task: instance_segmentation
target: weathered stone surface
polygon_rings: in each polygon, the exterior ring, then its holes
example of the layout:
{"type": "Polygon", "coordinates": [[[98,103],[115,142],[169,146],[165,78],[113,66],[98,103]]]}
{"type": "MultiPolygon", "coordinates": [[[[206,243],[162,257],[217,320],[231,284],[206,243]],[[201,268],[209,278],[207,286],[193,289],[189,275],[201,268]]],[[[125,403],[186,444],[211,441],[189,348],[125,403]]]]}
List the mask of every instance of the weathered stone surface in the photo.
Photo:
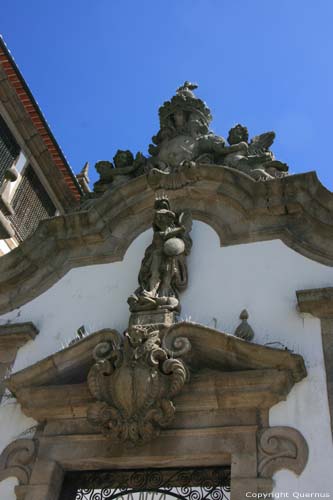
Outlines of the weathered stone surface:
{"type": "Polygon", "coordinates": [[[177,213],[171,210],[168,198],[164,196],[155,200],[153,224],[153,240],[146,250],[142,261],[138,279],[140,285],[128,299],[131,312],[164,311],[173,311],[180,312],[179,292],[186,288],[188,280],[186,257],[191,252],[192,241],[189,235],[192,225],[192,218],[190,212],[181,212],[177,213]]]}
{"type": "Polygon", "coordinates": [[[147,174],[149,183],[153,188],[176,189],[191,183],[200,178],[196,171],[196,164],[206,164],[223,165],[242,172],[257,180],[266,180],[285,175],[289,168],[286,164],[276,160],[273,154],[269,149],[275,138],[275,132],[269,132],[256,136],[248,144],[248,133],[247,128],[238,124],[229,131],[227,147],[224,138],[214,134],[209,128],[212,117],[210,111],[205,103],[194,95],[193,91],[197,88],[196,84],[186,82],[176,90],[176,95],[162,105],[159,110],[160,130],[152,139],[153,143],[149,147],[150,157],[146,158],[140,153],[134,158],[130,151],[118,151],[114,159],[114,165],[107,161],[97,162],[96,167],[101,179],[94,185],[94,190],[98,193],[122,184],[139,175],[147,174]]]}
{"type": "Polygon", "coordinates": [[[248,341],[252,341],[254,337],[254,332],[252,328],[247,321],[249,316],[247,311],[245,308],[241,313],[239,318],[241,319],[241,322],[236,329],[234,333],[235,336],[244,340],[248,341]]]}
{"type": "Polygon", "coordinates": [[[87,381],[90,392],[96,401],[89,405],[87,412],[88,421],[100,428],[105,435],[114,439],[135,444],[142,444],[158,436],[161,428],[167,427],[174,418],[175,409],[172,400],[181,390],[188,378],[188,373],[182,361],[173,358],[162,348],[158,330],[139,326],[131,328],[125,335],[123,342],[119,338],[119,343],[115,345],[108,342],[104,342],[97,345],[94,350],[94,357],[96,362],[89,370],[87,381]]]}
{"type": "Polygon", "coordinates": [[[5,389],[4,379],[13,364],[15,360],[18,349],[30,340],[33,340],[39,332],[35,325],[31,322],[27,322],[23,323],[15,323],[3,325],[0,325],[0,402],[5,389]]]}
{"type": "Polygon", "coordinates": [[[2,452],[0,456],[0,481],[9,477],[16,477],[18,480],[20,485],[25,485],[29,483],[34,461],[35,461],[37,453],[37,441],[29,439],[18,439],[7,446],[2,452]]]}
{"type": "Polygon", "coordinates": [[[327,389],[328,402],[329,406],[332,436],[333,436],[333,286],[325,288],[302,290],[296,292],[299,311],[303,313],[308,313],[320,319],[323,350],[325,366],[327,389]]]}
{"type": "MultiPolygon", "coordinates": [[[[227,167],[199,166],[201,178],[194,186],[187,186],[172,192],[169,198],[174,210],[190,210],[193,218],[209,224],[218,233],[222,246],[274,239],[280,239],[287,245],[303,255],[327,265],[333,266],[333,195],[322,186],[314,173],[291,176],[258,184],[244,174],[233,171],[227,167]]],[[[6,312],[27,302],[49,288],[73,267],[121,260],[133,239],[150,226],[152,221],[151,207],[154,203],[154,192],[149,188],[146,178],[142,176],[114,190],[111,194],[107,192],[85,211],[70,214],[43,221],[35,233],[16,249],[0,259],[0,313],[6,312]]]]}
{"type": "Polygon", "coordinates": [[[15,394],[24,412],[44,424],[36,439],[38,443],[38,453],[33,470],[24,475],[24,482],[17,489],[18,498],[55,500],[60,490],[63,470],[95,470],[117,468],[231,465],[231,492],[233,500],[243,500],[245,482],[259,492],[271,492],[273,473],[282,468],[289,468],[298,474],[303,470],[307,459],[307,447],[303,438],[294,428],[268,428],[268,411],[271,406],[285,399],[295,382],[301,380],[306,374],[302,358],[289,352],[249,343],[236,337],[191,323],[177,323],[159,332],[132,327],[121,345],[119,334],[111,330],[96,332],[63,350],[10,377],[8,385],[15,394]],[[141,418],[147,428],[155,415],[161,427],[158,439],[149,441],[139,427],[141,418]],[[163,428],[163,407],[171,397],[177,411],[173,420],[167,418],[168,429],[163,428]],[[107,417],[107,436],[102,434],[100,417],[107,417]],[[189,366],[191,373],[189,383],[184,385],[186,376],[185,363],[189,366]],[[95,404],[107,405],[101,413],[95,411],[95,404]],[[141,446],[132,447],[124,446],[124,440],[141,446]],[[112,436],[118,435],[121,439],[109,439],[108,433],[112,436]],[[153,370],[155,383],[150,384],[153,370]],[[163,338],[160,346],[160,334],[163,338]]]}
{"type": "Polygon", "coordinates": [[[286,467],[291,470],[296,474],[300,474],[303,470],[308,460],[308,447],[304,438],[299,432],[294,429],[286,427],[271,427],[260,431],[258,435],[258,446],[259,456],[258,471],[260,476],[271,478],[274,473],[281,469],[281,466],[286,467]]]}

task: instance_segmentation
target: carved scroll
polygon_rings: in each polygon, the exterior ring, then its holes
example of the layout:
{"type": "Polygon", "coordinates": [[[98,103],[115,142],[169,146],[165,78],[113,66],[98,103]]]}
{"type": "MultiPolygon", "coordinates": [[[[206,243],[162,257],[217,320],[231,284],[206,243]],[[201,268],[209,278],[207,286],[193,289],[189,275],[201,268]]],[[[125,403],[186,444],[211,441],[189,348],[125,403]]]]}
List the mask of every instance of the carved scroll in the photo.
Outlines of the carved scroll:
{"type": "Polygon", "coordinates": [[[35,440],[31,439],[18,439],[7,446],[0,455],[0,481],[15,476],[18,480],[20,485],[27,485],[29,482],[33,466],[37,453],[37,444],[35,440]]]}
{"type": "Polygon", "coordinates": [[[258,438],[258,472],[261,477],[266,477],[271,478],[275,472],[281,469],[288,469],[299,475],[304,469],[308,459],[308,446],[303,436],[295,429],[288,427],[271,427],[260,431],[258,438]]]}

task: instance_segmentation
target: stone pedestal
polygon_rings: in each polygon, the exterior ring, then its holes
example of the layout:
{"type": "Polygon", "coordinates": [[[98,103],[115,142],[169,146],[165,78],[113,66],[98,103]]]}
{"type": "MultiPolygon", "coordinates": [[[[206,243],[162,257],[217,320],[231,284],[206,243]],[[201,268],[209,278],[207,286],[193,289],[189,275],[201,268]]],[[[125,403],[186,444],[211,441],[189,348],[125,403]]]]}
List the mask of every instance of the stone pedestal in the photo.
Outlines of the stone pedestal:
{"type": "Polygon", "coordinates": [[[155,309],[157,310],[134,312],[136,313],[131,313],[129,321],[129,328],[139,325],[152,326],[156,327],[158,329],[164,327],[169,327],[174,324],[178,321],[178,315],[176,312],[167,310],[159,309],[155,309]]]}

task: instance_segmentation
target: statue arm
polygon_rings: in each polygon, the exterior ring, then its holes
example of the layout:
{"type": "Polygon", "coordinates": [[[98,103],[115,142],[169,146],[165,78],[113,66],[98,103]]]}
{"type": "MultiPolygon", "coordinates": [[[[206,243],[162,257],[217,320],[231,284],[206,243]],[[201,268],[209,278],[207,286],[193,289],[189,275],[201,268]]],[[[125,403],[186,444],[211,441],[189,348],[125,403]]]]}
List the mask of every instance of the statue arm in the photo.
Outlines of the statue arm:
{"type": "Polygon", "coordinates": [[[224,147],[219,153],[222,156],[226,156],[226,155],[241,151],[245,154],[247,153],[248,149],[248,144],[245,142],[240,142],[240,143],[229,146],[224,147]]]}

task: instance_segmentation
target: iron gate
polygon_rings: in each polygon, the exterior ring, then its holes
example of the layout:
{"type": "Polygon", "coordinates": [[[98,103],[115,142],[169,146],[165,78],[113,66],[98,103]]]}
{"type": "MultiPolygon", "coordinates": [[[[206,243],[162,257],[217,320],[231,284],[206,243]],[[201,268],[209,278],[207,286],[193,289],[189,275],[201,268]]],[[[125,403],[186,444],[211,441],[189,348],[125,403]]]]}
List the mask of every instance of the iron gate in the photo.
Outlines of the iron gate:
{"type": "Polygon", "coordinates": [[[147,469],[100,471],[70,472],[66,474],[59,500],[165,500],[169,499],[192,500],[230,500],[230,467],[208,467],[206,468],[187,468],[147,469]]]}

